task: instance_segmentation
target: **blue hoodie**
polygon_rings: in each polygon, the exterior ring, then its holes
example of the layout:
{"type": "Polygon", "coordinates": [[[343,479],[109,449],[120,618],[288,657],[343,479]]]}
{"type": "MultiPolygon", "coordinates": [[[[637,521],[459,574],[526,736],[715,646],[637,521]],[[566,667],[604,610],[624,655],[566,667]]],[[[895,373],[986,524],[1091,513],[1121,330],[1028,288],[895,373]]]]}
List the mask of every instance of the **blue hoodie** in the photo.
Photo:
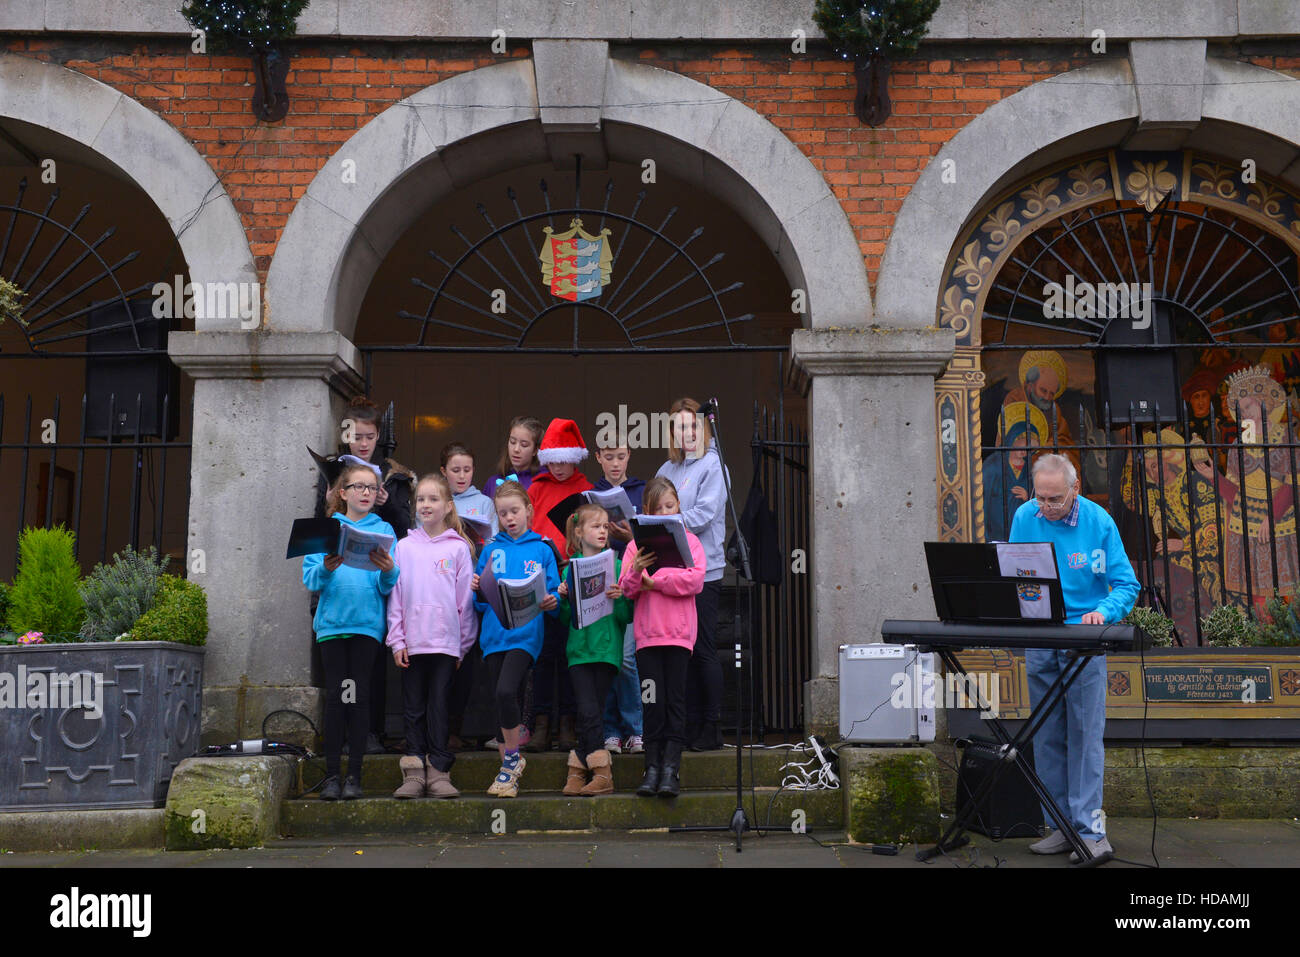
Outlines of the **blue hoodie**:
{"type": "MultiPolygon", "coordinates": [[[[531,574],[540,562],[545,574],[545,587],[548,594],[557,595],[559,579],[554,550],[549,542],[536,532],[529,530],[515,540],[503,530],[484,546],[476,564],[476,574],[481,575],[489,560],[498,561],[495,556],[501,554],[500,564],[494,565],[494,574],[499,578],[524,578],[531,574]]],[[[507,631],[487,602],[475,592],[474,607],[483,613],[479,639],[484,656],[519,649],[526,651],[536,661],[542,647],[544,632],[544,617],[539,616],[520,628],[507,631]]]]}
{"type": "MultiPolygon", "coordinates": [[[[344,564],[331,573],[324,565],[325,553],[303,556],[303,582],[309,591],[321,593],[313,624],[318,641],[340,636],[365,635],[382,642],[386,632],[386,596],[392,591],[399,577],[399,570],[397,566],[386,572],[363,570],[344,564]]],[[[392,526],[372,512],[357,522],[350,521],[344,513],[335,512],[332,517],[366,531],[394,535],[392,526]]]]}
{"type": "MultiPolygon", "coordinates": [[[[617,487],[622,488],[639,514],[643,509],[643,496],[645,483],[642,479],[625,476],[624,481],[617,487]]],[[[609,546],[614,549],[617,557],[621,558],[629,543],[616,538],[610,534],[608,538],[609,546]]],[[[594,490],[605,491],[615,488],[603,475],[593,486],[594,490]]]]}

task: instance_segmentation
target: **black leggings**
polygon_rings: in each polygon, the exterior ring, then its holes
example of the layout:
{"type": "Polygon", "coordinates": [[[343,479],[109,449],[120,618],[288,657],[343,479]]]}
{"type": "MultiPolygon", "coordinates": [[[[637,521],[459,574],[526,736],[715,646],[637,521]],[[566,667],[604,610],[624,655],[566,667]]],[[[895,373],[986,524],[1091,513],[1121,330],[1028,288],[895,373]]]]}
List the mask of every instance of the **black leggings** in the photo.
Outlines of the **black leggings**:
{"type": "Polygon", "coordinates": [[[499,652],[487,655],[484,660],[489,676],[489,684],[494,694],[500,726],[503,732],[517,727],[521,722],[521,712],[519,702],[519,690],[533,663],[531,655],[521,649],[512,649],[505,652],[499,652]]]}
{"type": "Polygon", "coordinates": [[[406,755],[427,757],[430,764],[439,771],[446,772],[451,769],[455,757],[448,748],[449,723],[448,708],[451,684],[457,671],[455,657],[444,654],[429,653],[409,655],[409,667],[401,671],[406,755]]]}
{"type": "Polygon", "coordinates": [[[350,751],[349,776],[359,781],[369,721],[370,683],[378,641],[374,638],[362,635],[351,635],[317,642],[325,675],[324,694],[324,743],[326,755],[326,774],[332,776],[340,775],[341,755],[345,734],[350,751]]]}
{"type": "Polygon", "coordinates": [[[613,682],[618,673],[618,668],[607,663],[594,662],[569,666],[569,671],[577,706],[578,757],[585,763],[587,756],[603,747],[603,722],[604,708],[613,682]]]}
{"type": "Polygon", "coordinates": [[[678,646],[653,646],[637,649],[637,663],[643,689],[644,728],[646,744],[661,749],[666,742],[674,741],[685,746],[685,707],[687,674],[691,655],[691,650],[678,646]]]}
{"type": "Polygon", "coordinates": [[[715,645],[718,627],[721,581],[704,582],[703,590],[695,597],[697,620],[697,636],[687,675],[686,700],[687,723],[694,725],[702,721],[715,722],[720,721],[723,686],[722,669],[715,645]]]}

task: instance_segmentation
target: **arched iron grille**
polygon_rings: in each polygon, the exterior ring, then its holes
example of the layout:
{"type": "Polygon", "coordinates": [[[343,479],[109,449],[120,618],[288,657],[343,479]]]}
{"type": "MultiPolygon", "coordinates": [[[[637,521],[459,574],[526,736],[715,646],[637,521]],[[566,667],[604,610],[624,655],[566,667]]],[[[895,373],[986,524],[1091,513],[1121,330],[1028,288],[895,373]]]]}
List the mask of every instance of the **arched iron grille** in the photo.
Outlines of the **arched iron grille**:
{"type": "Polygon", "coordinates": [[[367,346],[364,351],[515,352],[579,354],[786,351],[787,345],[746,343],[738,332],[756,316],[728,309],[723,299],[745,286],[741,279],[720,285],[709,274],[726,256],[720,251],[707,256],[698,251],[706,228],[697,226],[681,239],[669,233],[678,220],[679,206],[674,206],[656,223],[647,221],[642,209],[647,193],[641,190],[626,213],[610,208],[616,189],[612,179],[604,186],[602,206],[587,206],[581,202],[581,170],[578,166],[572,205],[555,206],[546,179],[539,183],[540,210],[525,212],[513,187],[505,190],[511,217],[499,225],[483,202],[475,204],[483,225],[474,237],[453,223],[450,228],[463,248],[454,254],[430,248],[428,255],[441,269],[431,277],[413,276],[411,282],[430,295],[422,312],[399,310],[399,317],[417,324],[409,345],[367,346]],[[560,264],[546,262],[547,243],[575,242],[579,253],[566,276],[560,264]],[[542,333],[547,318],[570,309],[572,321],[562,342],[555,336],[553,323],[542,333]],[[577,282],[585,276],[600,276],[600,281],[577,282]],[[451,335],[434,336],[435,329],[450,331],[451,335]],[[596,316],[608,321],[598,324],[589,321],[596,316]],[[608,343],[610,327],[617,332],[608,343]]]}
{"type": "MultiPolygon", "coordinates": [[[[61,194],[55,189],[42,210],[25,206],[28,179],[20,179],[14,202],[0,205],[0,222],[5,222],[0,244],[0,276],[21,290],[21,320],[14,323],[26,348],[21,352],[4,349],[5,358],[115,356],[165,352],[165,348],[149,347],[142,338],[129,300],[151,291],[152,282],[124,289],[118,273],[140,256],[134,250],[109,263],[108,246],[117,229],[111,225],[94,239],[87,239],[80,232],[92,206],[86,203],[66,224],[54,212],[61,194]],[[119,318],[88,329],[87,320],[93,312],[115,304],[120,306],[119,318]],[[127,349],[92,349],[92,337],[104,336],[120,342],[123,332],[130,331],[127,349]],[[82,350],[63,345],[82,339],[82,350]]],[[[4,339],[12,341],[13,333],[5,330],[4,339]]]]}
{"type": "Polygon", "coordinates": [[[1300,294],[1296,257],[1285,244],[1261,228],[1220,211],[1190,203],[1173,203],[1168,198],[1151,214],[1139,207],[1104,204],[1073,212],[1030,234],[995,277],[984,312],[983,349],[1020,349],[1042,338],[1023,336],[1023,329],[1036,328],[1076,338],[1072,342],[1053,343],[1053,348],[1093,348],[1102,343],[1108,324],[1107,319],[1069,316],[1051,323],[1043,317],[1047,303],[1039,291],[1049,283],[1064,284],[1068,275],[1091,285],[1145,283],[1151,285],[1153,303],[1170,305],[1185,319],[1173,344],[1177,349],[1259,344],[1262,330],[1300,315],[1300,294]]]}

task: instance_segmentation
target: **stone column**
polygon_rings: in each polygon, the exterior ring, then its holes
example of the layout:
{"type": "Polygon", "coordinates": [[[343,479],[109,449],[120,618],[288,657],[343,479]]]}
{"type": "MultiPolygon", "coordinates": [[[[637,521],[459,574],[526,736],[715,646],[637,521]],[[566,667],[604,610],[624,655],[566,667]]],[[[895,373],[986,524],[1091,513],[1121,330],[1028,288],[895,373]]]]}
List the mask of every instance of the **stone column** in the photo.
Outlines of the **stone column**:
{"type": "Polygon", "coordinates": [[[805,686],[805,731],[833,734],[838,730],[838,649],[841,644],[879,641],[880,622],[890,618],[934,618],[934,612],[922,544],[936,538],[936,434],[933,385],[955,350],[952,329],[925,328],[891,329],[874,326],[800,330],[792,335],[792,369],[809,401],[812,491],[809,573],[812,577],[813,678],[805,686]]]}
{"type": "MultiPolygon", "coordinates": [[[[204,667],[202,732],[204,744],[260,736],[263,717],[279,707],[303,711],[321,728],[320,692],[312,685],[309,597],[301,582],[301,559],[285,560],[284,552],[293,520],[314,514],[316,475],[306,445],[323,452],[335,449],[342,397],[362,390],[356,346],[338,333],[172,332],[167,347],[173,361],[195,379],[188,544],[190,577],[206,589],[210,631],[204,667]]],[[[282,729],[302,730],[303,722],[276,721],[277,737],[300,738],[282,729]]]]}

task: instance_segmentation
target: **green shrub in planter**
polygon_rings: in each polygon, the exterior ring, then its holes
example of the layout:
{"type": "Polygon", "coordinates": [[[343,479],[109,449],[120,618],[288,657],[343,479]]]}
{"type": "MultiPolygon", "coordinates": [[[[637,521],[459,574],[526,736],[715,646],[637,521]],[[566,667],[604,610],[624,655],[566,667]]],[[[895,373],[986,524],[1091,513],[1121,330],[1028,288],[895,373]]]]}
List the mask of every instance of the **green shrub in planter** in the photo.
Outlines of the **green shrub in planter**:
{"type": "Polygon", "coordinates": [[[9,598],[10,585],[0,582],[0,627],[2,627],[7,620],[10,601],[9,598]]]}
{"type": "Polygon", "coordinates": [[[208,628],[206,595],[200,586],[185,579],[170,575],[161,575],[152,607],[137,621],[125,641],[167,641],[200,646],[205,644],[208,628]]]}
{"type": "Polygon", "coordinates": [[[1135,606],[1122,621],[1136,626],[1146,633],[1151,638],[1153,646],[1160,647],[1172,646],[1175,624],[1171,618],[1151,608],[1135,606]]]}
{"type": "Polygon", "coordinates": [[[1222,647],[1238,647],[1255,644],[1258,627],[1252,619],[1238,606],[1224,605],[1215,608],[1209,615],[1202,618],[1202,637],[1206,645],[1222,647]]]}
{"type": "Polygon", "coordinates": [[[97,564],[92,573],[82,583],[80,593],[84,603],[86,616],[80,632],[82,638],[89,641],[110,641],[131,629],[138,619],[148,611],[153,604],[159,580],[169,559],[164,555],[160,561],[155,547],[151,546],[147,553],[137,552],[128,546],[123,552],[114,555],[111,565],[97,564]]]}
{"type": "Polygon", "coordinates": [[[1279,597],[1272,597],[1266,604],[1266,615],[1268,620],[1259,622],[1256,637],[1256,644],[1263,646],[1296,647],[1300,646],[1300,616],[1297,616],[1296,607],[1279,597]]]}
{"type": "Polygon", "coordinates": [[[20,634],[30,631],[43,632],[47,641],[74,637],[80,630],[84,615],[83,603],[78,590],[81,573],[75,557],[75,538],[72,532],[61,525],[49,529],[26,528],[19,537],[19,561],[17,573],[8,594],[9,607],[6,621],[11,630],[20,634]]]}

